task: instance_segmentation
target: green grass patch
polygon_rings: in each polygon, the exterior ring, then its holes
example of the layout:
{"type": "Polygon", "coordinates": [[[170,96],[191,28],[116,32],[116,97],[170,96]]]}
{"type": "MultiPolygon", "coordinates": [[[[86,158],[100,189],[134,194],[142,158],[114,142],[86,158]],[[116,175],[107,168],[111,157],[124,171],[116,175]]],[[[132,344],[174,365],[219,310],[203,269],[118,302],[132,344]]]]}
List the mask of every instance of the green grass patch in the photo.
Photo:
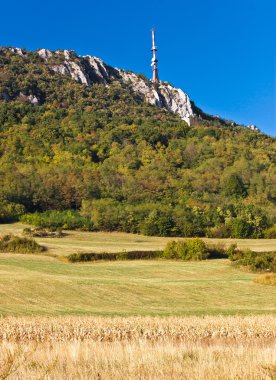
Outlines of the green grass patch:
{"type": "Polygon", "coordinates": [[[117,261],[103,261],[92,264],[88,263],[81,263],[73,265],[42,255],[30,255],[0,254],[0,315],[99,315],[108,316],[119,315],[123,316],[138,315],[166,316],[171,315],[214,315],[259,314],[276,313],[276,288],[263,286],[253,281],[258,275],[240,270],[232,266],[228,260],[185,261],[157,260],[117,261]]]}

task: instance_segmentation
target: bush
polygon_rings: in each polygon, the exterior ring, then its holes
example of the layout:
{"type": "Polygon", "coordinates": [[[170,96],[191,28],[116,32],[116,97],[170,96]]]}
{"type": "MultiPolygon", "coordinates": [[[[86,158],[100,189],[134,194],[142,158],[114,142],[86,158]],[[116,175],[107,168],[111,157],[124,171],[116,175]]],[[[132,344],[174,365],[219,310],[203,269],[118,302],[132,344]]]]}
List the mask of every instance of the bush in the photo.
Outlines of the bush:
{"type": "Polygon", "coordinates": [[[200,239],[196,238],[192,239],[183,241],[172,241],[168,242],[164,250],[163,254],[163,258],[169,259],[192,260],[203,260],[208,258],[209,254],[207,250],[207,245],[200,239]]]}
{"type": "Polygon", "coordinates": [[[264,238],[269,239],[276,239],[276,225],[272,226],[272,227],[265,230],[264,233],[264,238]]]}
{"type": "Polygon", "coordinates": [[[241,251],[237,250],[229,256],[229,259],[234,262],[238,265],[248,266],[252,271],[267,271],[276,272],[276,252],[253,252],[249,249],[241,251]]]}
{"type": "Polygon", "coordinates": [[[45,248],[39,245],[35,240],[28,238],[23,238],[15,236],[9,235],[5,235],[0,241],[0,251],[8,253],[8,252],[15,253],[21,253],[25,254],[30,253],[37,253],[41,252],[45,250],[45,248]]]}
{"type": "Polygon", "coordinates": [[[109,253],[78,253],[67,256],[68,261],[73,263],[80,262],[89,262],[101,260],[111,261],[120,260],[130,260],[153,259],[160,258],[162,254],[162,251],[129,251],[131,252],[109,253]]]}
{"type": "Polygon", "coordinates": [[[18,221],[21,215],[23,215],[25,211],[25,207],[23,205],[15,203],[0,200],[0,223],[7,223],[11,222],[18,221]]]}
{"type": "Polygon", "coordinates": [[[116,259],[119,260],[134,260],[153,259],[160,258],[162,255],[162,251],[131,251],[127,252],[123,252],[116,254],[116,259]]]}
{"type": "Polygon", "coordinates": [[[141,224],[140,227],[141,233],[147,236],[170,236],[174,227],[174,224],[171,211],[169,210],[153,210],[148,216],[141,224]]]}
{"type": "Polygon", "coordinates": [[[110,253],[77,253],[69,255],[66,257],[68,261],[73,263],[80,262],[88,262],[100,260],[109,260],[111,261],[116,260],[116,254],[110,253]]]}
{"type": "Polygon", "coordinates": [[[78,211],[70,210],[66,210],[64,211],[46,211],[42,213],[36,213],[23,215],[20,219],[23,223],[31,224],[41,229],[48,228],[54,231],[58,229],[71,230],[79,229],[84,230],[93,230],[93,224],[90,219],[81,216],[78,211]]]}
{"type": "Polygon", "coordinates": [[[32,233],[32,229],[30,228],[24,228],[23,231],[23,235],[31,237],[33,232],[32,233]]]}
{"type": "Polygon", "coordinates": [[[231,237],[236,238],[250,238],[252,233],[252,227],[247,221],[242,219],[243,218],[236,218],[232,220],[231,225],[231,237]]]}
{"type": "Polygon", "coordinates": [[[209,255],[208,258],[211,259],[219,259],[228,258],[228,254],[226,249],[225,251],[225,247],[224,244],[220,243],[216,243],[218,244],[215,244],[208,246],[208,251],[209,255]]]}
{"type": "Polygon", "coordinates": [[[237,248],[237,244],[235,243],[233,244],[232,244],[227,248],[225,252],[228,258],[229,256],[229,258],[233,257],[233,256],[236,252],[237,248]]]}
{"type": "Polygon", "coordinates": [[[178,247],[180,242],[177,242],[172,240],[167,243],[163,252],[162,257],[166,259],[177,259],[179,258],[178,253],[178,247]]]}
{"type": "Polygon", "coordinates": [[[229,225],[221,224],[220,225],[207,229],[207,234],[206,232],[207,237],[216,238],[227,238],[231,237],[231,228],[229,225]]]}

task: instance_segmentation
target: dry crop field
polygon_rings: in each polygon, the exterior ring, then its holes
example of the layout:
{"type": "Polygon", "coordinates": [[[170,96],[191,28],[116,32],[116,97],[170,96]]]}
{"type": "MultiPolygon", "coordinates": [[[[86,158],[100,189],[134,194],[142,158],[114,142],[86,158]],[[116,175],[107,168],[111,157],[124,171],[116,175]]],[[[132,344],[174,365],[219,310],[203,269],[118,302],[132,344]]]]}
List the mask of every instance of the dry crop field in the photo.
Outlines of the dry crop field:
{"type": "Polygon", "coordinates": [[[249,316],[247,317],[194,317],[144,318],[140,317],[126,318],[63,317],[55,318],[1,318],[0,323],[0,379],[121,379],[212,379],[276,379],[276,320],[271,316],[249,316]]]}

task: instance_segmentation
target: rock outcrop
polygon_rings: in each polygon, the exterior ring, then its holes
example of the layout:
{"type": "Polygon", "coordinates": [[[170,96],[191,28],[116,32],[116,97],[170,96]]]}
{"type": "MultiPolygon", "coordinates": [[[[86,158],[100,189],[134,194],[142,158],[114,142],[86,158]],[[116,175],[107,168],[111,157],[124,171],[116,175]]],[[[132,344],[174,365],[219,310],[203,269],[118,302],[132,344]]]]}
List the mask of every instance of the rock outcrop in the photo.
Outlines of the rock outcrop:
{"type": "Polygon", "coordinates": [[[145,77],[131,72],[119,69],[113,68],[107,65],[99,58],[91,56],[78,56],[75,52],[70,50],[58,51],[52,51],[44,49],[40,49],[37,53],[43,60],[48,61],[55,56],[59,56],[59,64],[53,64],[52,69],[54,72],[62,75],[67,75],[78,82],[87,86],[97,83],[107,84],[113,81],[121,81],[130,86],[132,90],[148,103],[168,110],[178,115],[190,125],[190,118],[194,116],[194,112],[188,95],[183,91],[174,87],[166,82],[161,82],[157,85],[153,83],[145,77]]]}
{"type": "MultiPolygon", "coordinates": [[[[118,81],[130,87],[132,91],[136,93],[139,97],[150,104],[167,110],[179,115],[181,119],[185,120],[189,125],[191,119],[195,114],[193,107],[188,95],[183,91],[174,87],[166,82],[161,82],[155,85],[143,75],[136,74],[132,72],[114,68],[104,63],[101,59],[91,56],[78,56],[73,50],[62,50],[52,51],[45,49],[41,49],[36,52],[54,73],[71,77],[74,80],[86,86],[90,86],[97,82],[107,86],[114,81],[118,81]]],[[[39,96],[35,93],[26,95],[26,97],[33,105],[37,105],[41,104],[39,96]]],[[[24,49],[11,47],[7,50],[22,57],[27,53],[24,49]]],[[[2,93],[0,97],[8,100],[8,94],[2,93]]],[[[5,48],[0,48],[0,50],[5,50],[5,48]]],[[[21,96],[25,96],[23,93],[21,96]]]]}

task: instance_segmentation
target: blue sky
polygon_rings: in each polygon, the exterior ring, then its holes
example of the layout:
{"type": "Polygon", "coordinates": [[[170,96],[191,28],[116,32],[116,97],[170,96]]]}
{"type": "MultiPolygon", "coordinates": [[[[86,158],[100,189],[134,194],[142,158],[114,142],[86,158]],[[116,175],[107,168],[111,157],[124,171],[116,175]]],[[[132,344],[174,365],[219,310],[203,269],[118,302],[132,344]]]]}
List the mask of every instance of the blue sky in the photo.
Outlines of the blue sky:
{"type": "Polygon", "coordinates": [[[187,0],[115,1],[73,0],[46,1],[28,0],[22,1],[14,0],[1,4],[0,44],[4,46],[10,45],[33,50],[42,47],[53,49],[72,49],[81,55],[90,54],[101,58],[110,65],[131,70],[151,76],[150,60],[151,56],[151,41],[150,30],[152,26],[156,28],[160,78],[186,91],[199,107],[208,112],[245,124],[255,124],[263,131],[276,137],[276,65],[275,61],[276,47],[276,0],[187,0]]]}

